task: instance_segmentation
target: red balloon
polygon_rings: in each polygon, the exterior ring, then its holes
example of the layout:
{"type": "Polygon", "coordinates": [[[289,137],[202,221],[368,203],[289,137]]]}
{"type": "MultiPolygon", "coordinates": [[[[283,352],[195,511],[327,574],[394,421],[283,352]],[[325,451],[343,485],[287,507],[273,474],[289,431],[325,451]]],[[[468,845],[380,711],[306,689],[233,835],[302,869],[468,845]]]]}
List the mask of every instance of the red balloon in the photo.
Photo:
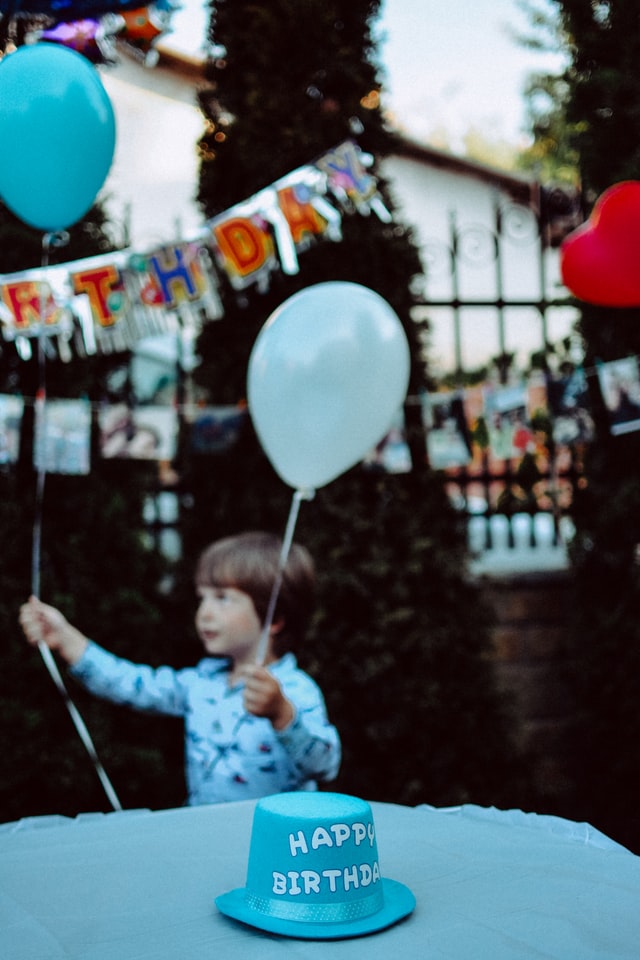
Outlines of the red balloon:
{"type": "Polygon", "coordinates": [[[566,237],[560,248],[560,268],[564,284],[578,299],[595,305],[617,307],[640,306],[640,181],[625,181],[612,186],[599,197],[588,220],[566,237]]]}

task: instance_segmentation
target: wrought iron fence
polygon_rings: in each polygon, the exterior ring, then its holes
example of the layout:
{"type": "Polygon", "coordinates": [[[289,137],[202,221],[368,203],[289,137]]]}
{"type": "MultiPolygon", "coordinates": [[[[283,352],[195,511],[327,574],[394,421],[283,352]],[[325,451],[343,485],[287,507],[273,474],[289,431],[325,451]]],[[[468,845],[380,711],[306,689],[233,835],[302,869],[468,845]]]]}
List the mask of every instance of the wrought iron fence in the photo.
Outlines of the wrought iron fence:
{"type": "Polygon", "coordinates": [[[480,564],[490,556],[503,558],[504,565],[512,564],[516,555],[535,566],[548,561],[561,564],[566,542],[571,533],[571,506],[576,485],[583,482],[584,444],[557,442],[546,389],[550,377],[581,359],[580,343],[574,328],[579,313],[559,278],[558,248],[563,236],[583,219],[578,197],[559,191],[539,191],[529,205],[496,196],[489,222],[469,222],[452,212],[449,221],[449,237],[427,241],[422,248],[426,271],[425,293],[416,313],[436,326],[435,347],[444,362],[434,376],[438,386],[464,398],[472,457],[469,463],[445,469],[451,498],[468,516],[469,543],[480,564]],[[482,397],[488,389],[504,387],[526,377],[529,390],[527,443],[506,457],[492,444],[482,397]]]}

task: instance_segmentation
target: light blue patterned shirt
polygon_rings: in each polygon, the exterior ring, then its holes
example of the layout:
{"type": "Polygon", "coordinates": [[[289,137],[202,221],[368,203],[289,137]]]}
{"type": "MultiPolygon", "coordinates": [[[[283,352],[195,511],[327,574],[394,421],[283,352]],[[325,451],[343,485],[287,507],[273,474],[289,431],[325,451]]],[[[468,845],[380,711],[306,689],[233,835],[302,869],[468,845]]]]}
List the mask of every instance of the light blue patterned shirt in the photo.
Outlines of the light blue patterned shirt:
{"type": "Polygon", "coordinates": [[[276,731],[269,720],[251,715],[243,708],[243,684],[232,687],[228,684],[229,660],[205,657],[197,666],[177,670],[166,666],[157,668],[133,663],[110,653],[94,643],[90,643],[84,655],[69,671],[93,694],[137,709],[185,717],[185,763],[189,805],[250,799],[290,790],[315,790],[318,782],[336,778],[341,758],[341,744],[336,728],[328,722],[323,695],[314,680],[298,667],[295,656],[289,653],[269,666],[295,711],[294,721],[284,730],[276,731]]]}

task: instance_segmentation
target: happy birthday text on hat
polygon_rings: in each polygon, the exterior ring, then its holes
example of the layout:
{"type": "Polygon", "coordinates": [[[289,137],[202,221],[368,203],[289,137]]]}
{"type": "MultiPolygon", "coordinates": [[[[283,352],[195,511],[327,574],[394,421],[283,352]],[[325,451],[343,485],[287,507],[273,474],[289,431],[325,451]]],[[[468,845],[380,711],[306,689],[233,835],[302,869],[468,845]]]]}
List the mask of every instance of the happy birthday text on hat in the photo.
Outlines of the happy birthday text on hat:
{"type": "MultiPolygon", "coordinates": [[[[366,887],[380,880],[380,874],[378,861],[371,863],[360,863],[338,868],[330,868],[319,871],[305,869],[283,872],[273,870],[273,893],[278,895],[319,894],[324,890],[334,893],[341,888],[346,891],[352,888],[366,887]]],[[[370,849],[375,845],[375,830],[372,822],[365,823],[357,822],[350,824],[340,822],[327,826],[317,826],[309,833],[299,830],[289,834],[289,845],[291,856],[306,855],[322,847],[339,848],[351,840],[356,847],[368,841],[370,849]]]]}

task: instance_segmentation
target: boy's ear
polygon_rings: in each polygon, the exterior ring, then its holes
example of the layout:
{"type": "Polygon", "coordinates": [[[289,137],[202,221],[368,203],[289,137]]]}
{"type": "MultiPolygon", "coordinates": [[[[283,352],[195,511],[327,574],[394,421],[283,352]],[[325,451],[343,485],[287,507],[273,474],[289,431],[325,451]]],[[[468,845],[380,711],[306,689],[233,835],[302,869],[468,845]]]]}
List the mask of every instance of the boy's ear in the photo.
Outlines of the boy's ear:
{"type": "Polygon", "coordinates": [[[270,627],[269,634],[271,637],[275,637],[281,632],[284,627],[285,622],[283,618],[279,618],[279,619],[273,622],[270,627]]]}

